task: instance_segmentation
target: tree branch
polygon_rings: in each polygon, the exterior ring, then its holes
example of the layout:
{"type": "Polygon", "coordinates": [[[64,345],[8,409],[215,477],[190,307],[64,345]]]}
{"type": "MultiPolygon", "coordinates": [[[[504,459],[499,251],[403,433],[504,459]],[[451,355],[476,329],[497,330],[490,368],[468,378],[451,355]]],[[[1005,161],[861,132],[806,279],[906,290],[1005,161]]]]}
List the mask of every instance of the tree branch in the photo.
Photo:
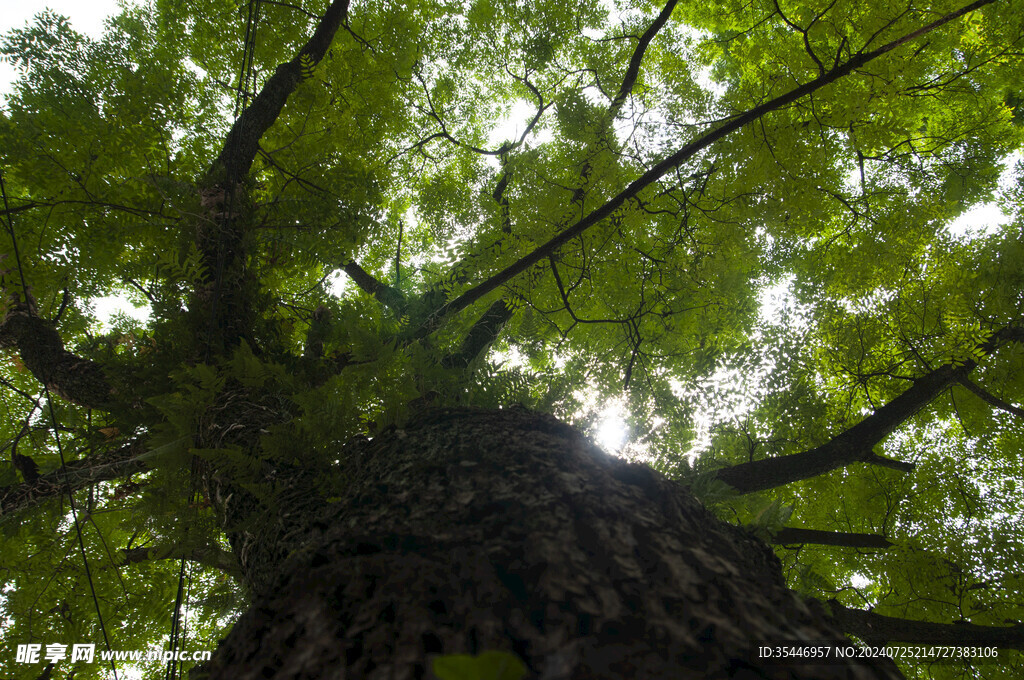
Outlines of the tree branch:
{"type": "Polygon", "coordinates": [[[96,483],[124,477],[146,470],[143,459],[146,455],[140,442],[132,441],[114,451],[68,462],[63,470],[59,468],[41,475],[32,483],[17,484],[0,488],[0,524],[7,522],[18,513],[36,506],[48,499],[67,493],[68,489],[75,491],[96,483]]]}
{"type": "Polygon", "coordinates": [[[882,535],[846,532],[838,532],[789,527],[785,527],[774,533],[770,541],[773,545],[814,544],[845,547],[885,549],[894,545],[882,535]]]}
{"type": "MultiPolygon", "coordinates": [[[[241,570],[236,559],[233,554],[216,546],[205,546],[186,551],[185,558],[198,564],[219,570],[241,581],[241,570]]],[[[181,559],[181,551],[174,546],[157,546],[153,547],[127,548],[121,550],[124,560],[123,565],[135,564],[146,561],[164,559],[181,559]]]]}
{"type": "Polygon", "coordinates": [[[893,459],[872,453],[864,459],[864,462],[910,474],[916,468],[916,464],[912,463],[893,459]]]}
{"type": "Polygon", "coordinates": [[[335,0],[323,15],[312,36],[290,61],[279,65],[249,106],[235,120],[218,156],[199,183],[201,203],[207,216],[196,225],[196,241],[204,273],[202,282],[194,290],[189,312],[195,319],[197,354],[208,360],[212,354],[226,352],[245,339],[258,351],[253,331],[256,304],[250,279],[246,238],[252,227],[236,217],[247,214],[251,204],[246,191],[236,191],[246,178],[259,149],[259,141],[267,130],[275,123],[287,101],[304,77],[303,73],[323,60],[347,12],[348,0],[335,0]]]}
{"type": "Polygon", "coordinates": [[[669,0],[659,15],[643,34],[631,58],[622,83],[609,108],[610,120],[615,118],[635,85],[646,50],[653,39],[669,19],[678,0],[669,0]]]}
{"type": "Polygon", "coordinates": [[[258,151],[258,141],[277,119],[287,100],[302,79],[303,59],[314,65],[319,63],[326,54],[339,27],[346,18],[349,0],[335,0],[328,8],[321,19],[313,35],[291,61],[279,65],[250,106],[239,115],[227,136],[224,146],[214,164],[212,172],[215,177],[218,169],[223,169],[225,177],[209,183],[230,186],[238,184],[245,178],[258,151]]]}
{"type": "Polygon", "coordinates": [[[0,214],[8,218],[12,215],[43,205],[36,202],[29,202],[29,203],[13,207],[0,209],[0,214]]]}
{"type": "Polygon", "coordinates": [[[860,52],[844,63],[836,66],[818,77],[786,93],[736,116],[696,139],[655,165],[611,199],[522,258],[445,305],[427,319],[417,331],[415,337],[425,337],[439,328],[447,317],[462,310],[555,252],[561,247],[615,212],[628,200],[710,145],[767,114],[802,98],[834,82],[908,42],[968,13],[991,3],[996,0],[977,0],[972,3],[900,38],[869,52],[860,52]]]}
{"type": "Polygon", "coordinates": [[[718,470],[717,477],[741,493],[750,493],[821,475],[856,462],[867,462],[874,446],[954,383],[969,369],[964,366],[946,364],[915,381],[913,386],[860,422],[819,447],[799,453],[747,462],[718,470]]]}
{"type": "Polygon", "coordinates": [[[63,341],[51,323],[36,315],[31,298],[28,303],[13,304],[0,323],[0,347],[15,348],[25,367],[42,383],[55,393],[71,402],[84,406],[101,409],[107,409],[113,400],[112,390],[100,366],[65,350],[63,341]]]}
{"type": "Polygon", "coordinates": [[[381,282],[363,269],[355,261],[350,261],[341,267],[363,291],[374,296],[379,302],[385,306],[401,313],[406,309],[406,300],[400,291],[381,282]]]}
{"type": "Polygon", "coordinates": [[[960,384],[984,401],[995,407],[1017,416],[1024,418],[1024,410],[1009,403],[997,397],[964,376],[959,380],[960,384]]]}
{"type": "Polygon", "coordinates": [[[442,365],[447,368],[465,368],[497,339],[505,325],[512,316],[513,311],[503,298],[493,303],[469,331],[463,341],[459,353],[447,356],[442,360],[442,365]]]}
{"type": "MultiPolygon", "coordinates": [[[[717,470],[716,476],[741,493],[750,493],[817,476],[857,462],[869,462],[904,471],[913,470],[912,465],[874,455],[873,448],[902,424],[977,366],[976,361],[969,360],[942,365],[914,381],[912,386],[860,422],[818,447],[799,453],[752,461],[717,470]]],[[[1007,342],[1024,342],[1024,326],[1018,323],[1005,326],[975,348],[979,354],[988,355],[1007,342]]]]}
{"type": "Polygon", "coordinates": [[[957,622],[946,624],[886,616],[867,611],[848,608],[832,598],[829,602],[834,620],[839,629],[873,644],[898,642],[924,644],[968,646],[993,646],[1011,649],[1024,649],[1024,625],[1018,624],[1005,627],[987,626],[957,622]]]}

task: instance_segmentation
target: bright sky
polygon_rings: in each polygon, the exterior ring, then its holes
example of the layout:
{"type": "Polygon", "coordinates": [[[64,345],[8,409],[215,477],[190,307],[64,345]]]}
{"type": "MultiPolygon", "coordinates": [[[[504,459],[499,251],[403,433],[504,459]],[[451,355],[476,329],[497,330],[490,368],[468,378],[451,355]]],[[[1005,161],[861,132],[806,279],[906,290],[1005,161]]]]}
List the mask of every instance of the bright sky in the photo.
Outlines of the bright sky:
{"type": "MultiPolygon", "coordinates": [[[[119,9],[117,0],[20,0],[16,2],[12,1],[5,3],[4,11],[0,15],[0,35],[5,34],[13,28],[21,28],[32,22],[34,16],[48,8],[69,18],[74,29],[96,39],[102,34],[104,21],[109,16],[117,13],[119,9]]],[[[92,301],[100,317],[108,321],[112,314],[119,311],[133,316],[145,318],[147,310],[138,310],[124,300],[112,297],[96,299],[92,301]]],[[[16,80],[17,74],[10,64],[0,62],[0,101],[3,94],[10,91],[11,84],[16,80]]]]}
{"type": "MultiPolygon", "coordinates": [[[[48,7],[59,14],[69,17],[73,28],[92,37],[98,37],[102,32],[104,18],[118,11],[117,0],[10,0],[4,3],[3,12],[0,12],[0,34],[6,34],[11,28],[21,28],[31,21],[34,16],[48,7]]],[[[10,85],[16,78],[15,70],[8,64],[0,62],[0,94],[9,91],[10,85]]]]}

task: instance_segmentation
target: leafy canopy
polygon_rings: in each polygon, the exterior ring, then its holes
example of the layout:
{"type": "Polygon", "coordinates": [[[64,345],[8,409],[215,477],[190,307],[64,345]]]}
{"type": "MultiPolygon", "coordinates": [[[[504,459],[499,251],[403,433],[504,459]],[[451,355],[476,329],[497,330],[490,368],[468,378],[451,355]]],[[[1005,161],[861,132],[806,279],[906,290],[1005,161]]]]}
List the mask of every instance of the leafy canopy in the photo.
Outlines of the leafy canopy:
{"type": "MultiPolygon", "coordinates": [[[[216,197],[213,166],[239,113],[312,35],[328,5],[155,0],[125,9],[95,41],[50,11],[5,37],[3,53],[22,73],[0,116],[0,160],[6,192],[3,281],[8,312],[29,292],[71,351],[103,366],[117,398],[109,409],[89,408],[46,394],[13,350],[1,369],[4,452],[32,457],[43,473],[144,441],[144,469],[76,491],[82,546],[65,504],[56,500],[2,521],[2,644],[102,639],[90,581],[113,649],[167,643],[181,571],[169,558],[189,554],[188,637],[206,648],[244,603],[209,503],[194,492],[193,456],[251,475],[265,462],[329,466],[346,440],[401,424],[417,402],[531,406],[593,428],[605,402],[623,403],[632,437],[625,451],[686,482],[730,519],[758,526],[767,538],[784,525],[884,535],[896,545],[885,551],[809,545],[778,549],[794,588],[847,605],[917,620],[1001,625],[1024,619],[1019,531],[1024,350],[1018,342],[981,352],[996,331],[1022,321],[1021,53],[1024,9],[1016,0],[989,2],[861,64],[855,61],[961,8],[956,4],[712,0],[701,3],[505,1],[354,2],[322,59],[301,55],[299,81],[262,135],[244,182],[230,199],[216,197]],[[935,368],[972,362],[971,384],[952,384],[887,438],[877,451],[917,466],[911,473],[859,463],[772,490],[737,497],[708,476],[720,467],[812,449],[864,419],[935,368]],[[271,393],[290,418],[259,427],[254,447],[195,448],[193,441],[228,383],[271,393]],[[212,281],[245,291],[242,339],[210,354],[205,291],[212,281]],[[228,278],[205,233],[224,220],[241,225],[238,278],[228,278]],[[103,327],[89,300],[121,295],[150,311],[146,323],[122,315],[103,327]],[[999,218],[956,229],[957,219],[979,204],[997,207],[999,218]],[[544,244],[603,210],[613,206],[554,248],[544,244]],[[734,122],[737,129],[680,153],[734,122]],[[789,93],[819,82],[812,91],[775,105],[789,93]],[[536,254],[515,276],[501,273],[536,254]]],[[[1013,667],[906,669],[922,676],[1013,677],[1013,667]]],[[[5,453],[0,485],[12,488],[24,479],[5,453]]],[[[253,481],[248,488],[272,505],[276,487],[253,481]]],[[[78,679],[103,676],[98,664],[81,670],[78,679]]]]}

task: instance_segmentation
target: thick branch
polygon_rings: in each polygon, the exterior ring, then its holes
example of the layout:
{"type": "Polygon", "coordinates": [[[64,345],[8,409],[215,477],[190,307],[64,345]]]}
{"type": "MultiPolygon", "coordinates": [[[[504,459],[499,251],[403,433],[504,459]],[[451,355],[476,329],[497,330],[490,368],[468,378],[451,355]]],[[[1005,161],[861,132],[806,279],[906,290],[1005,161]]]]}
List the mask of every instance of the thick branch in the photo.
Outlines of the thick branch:
{"type": "MultiPolygon", "coordinates": [[[[239,580],[241,579],[241,571],[237,561],[231,553],[215,546],[205,546],[188,551],[185,555],[186,559],[201,565],[219,570],[239,580]]],[[[156,546],[158,547],[122,549],[125,565],[160,559],[180,559],[182,555],[174,546],[156,546]]]]}
{"type": "Polygon", "coordinates": [[[58,469],[41,475],[32,483],[18,484],[0,488],[0,524],[5,523],[20,512],[34,507],[47,499],[66,494],[68,489],[75,491],[99,482],[126,477],[147,469],[143,461],[142,446],[137,442],[131,442],[114,451],[67,463],[64,470],[58,469]]]}
{"type": "Polygon", "coordinates": [[[1024,625],[1019,624],[1006,627],[985,626],[959,622],[947,624],[884,616],[873,612],[847,608],[834,599],[829,601],[837,627],[870,643],[891,643],[895,642],[924,644],[970,646],[993,646],[1010,649],[1024,649],[1024,625]]]}
{"type": "Polygon", "coordinates": [[[784,527],[775,533],[770,542],[776,545],[807,544],[815,544],[845,547],[885,549],[894,545],[882,535],[845,532],[837,532],[789,527],[784,527]]]}
{"type": "Polygon", "coordinates": [[[822,445],[810,450],[795,454],[757,460],[721,469],[717,473],[717,477],[742,493],[750,493],[821,475],[835,469],[868,459],[872,454],[872,449],[899,426],[934,399],[974,366],[972,361],[969,366],[946,364],[915,381],[913,386],[860,422],[822,445]]]}
{"type": "Polygon", "coordinates": [[[235,192],[248,174],[259,148],[259,140],[276,121],[288,99],[303,78],[303,72],[322,60],[347,12],[348,0],[335,0],[327,9],[313,35],[291,61],[278,66],[250,105],[235,120],[219,155],[200,184],[201,201],[209,217],[197,226],[196,240],[205,271],[203,284],[194,291],[191,313],[197,320],[194,326],[203,330],[196,343],[199,354],[221,353],[235,346],[244,339],[256,348],[252,330],[255,303],[247,269],[246,225],[235,218],[247,211],[245,192],[235,192]]]}
{"type": "Polygon", "coordinates": [[[459,352],[445,357],[442,363],[445,367],[452,368],[456,367],[465,368],[497,339],[505,325],[514,313],[503,298],[492,304],[470,330],[464,339],[459,352]]]}
{"type": "Polygon", "coordinates": [[[611,215],[630,199],[677,167],[717,141],[770,113],[796,101],[846,76],[877,58],[961,16],[991,3],[996,0],[978,0],[970,4],[875,50],[859,53],[811,81],[735,117],[696,139],[655,165],[631,183],[621,192],[568,228],[503,270],[446,304],[428,318],[417,332],[417,337],[424,337],[439,328],[447,317],[462,310],[550,255],[588,229],[611,215]]]}
{"type": "Polygon", "coordinates": [[[620,88],[609,108],[610,118],[614,118],[618,113],[635,85],[646,50],[653,39],[669,19],[678,0],[669,0],[657,18],[642,35],[629,63],[627,70],[620,88]]]}
{"type": "Polygon", "coordinates": [[[313,35],[291,61],[279,65],[250,105],[236,120],[214,165],[214,171],[222,167],[225,173],[223,185],[233,186],[241,182],[247,174],[257,153],[259,140],[277,119],[288,98],[302,80],[303,58],[310,64],[318,64],[326,54],[340,25],[346,18],[349,0],[335,0],[323,15],[313,35]]]}
{"type": "Polygon", "coordinates": [[[29,203],[18,206],[0,209],[0,214],[8,218],[12,215],[28,210],[32,209],[42,204],[34,202],[29,202],[29,203]]]}
{"type": "Polygon", "coordinates": [[[20,304],[11,309],[0,324],[0,347],[10,347],[17,351],[23,364],[35,377],[53,392],[66,399],[79,405],[101,409],[109,406],[113,398],[111,388],[99,365],[66,351],[62,340],[57,332],[49,322],[37,316],[30,305],[20,304]]]}
{"type": "Polygon", "coordinates": [[[403,312],[406,307],[405,299],[400,291],[381,282],[363,269],[355,262],[351,261],[343,265],[343,269],[363,291],[372,295],[383,305],[399,312],[403,312]]]}
{"type": "MultiPolygon", "coordinates": [[[[718,478],[743,493],[750,493],[817,476],[857,462],[869,462],[904,471],[912,470],[911,464],[884,458],[873,453],[873,448],[896,429],[952,385],[963,379],[977,364],[972,359],[962,362],[945,364],[914,381],[914,385],[860,422],[819,447],[796,454],[758,460],[721,469],[716,473],[718,478]]],[[[1006,343],[1024,341],[1024,325],[1012,324],[994,333],[986,342],[977,345],[977,352],[987,356],[1006,343]]]]}

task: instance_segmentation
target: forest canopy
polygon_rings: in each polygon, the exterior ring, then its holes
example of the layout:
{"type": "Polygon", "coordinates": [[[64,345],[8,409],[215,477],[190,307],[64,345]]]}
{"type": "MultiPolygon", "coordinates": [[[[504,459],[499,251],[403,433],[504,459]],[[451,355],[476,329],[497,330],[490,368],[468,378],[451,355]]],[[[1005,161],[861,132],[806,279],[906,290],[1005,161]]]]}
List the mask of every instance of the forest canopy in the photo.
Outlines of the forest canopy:
{"type": "MultiPolygon", "coordinates": [[[[1024,6],[1017,0],[867,3],[848,0],[380,1],[156,0],[126,6],[94,40],[51,11],[3,37],[2,54],[20,76],[0,111],[2,323],[0,327],[0,655],[30,641],[87,641],[125,650],[173,644],[212,649],[259,586],[221,523],[229,501],[210,490],[216,468],[274,512],[284,471],[332,470],[345,443],[401,428],[423,406],[523,407],[552,414],[596,436],[611,407],[626,421],[625,441],[615,452],[684,484],[718,515],[774,543],[790,588],[845,612],[866,611],[903,620],[1006,633],[999,665],[902,663],[908,678],[1019,678],[1024,616],[1022,454],[1024,450],[1024,6]],[[101,322],[94,300],[118,295],[146,312],[101,322]]],[[[75,665],[77,679],[107,677],[110,667],[75,665]]]]}

